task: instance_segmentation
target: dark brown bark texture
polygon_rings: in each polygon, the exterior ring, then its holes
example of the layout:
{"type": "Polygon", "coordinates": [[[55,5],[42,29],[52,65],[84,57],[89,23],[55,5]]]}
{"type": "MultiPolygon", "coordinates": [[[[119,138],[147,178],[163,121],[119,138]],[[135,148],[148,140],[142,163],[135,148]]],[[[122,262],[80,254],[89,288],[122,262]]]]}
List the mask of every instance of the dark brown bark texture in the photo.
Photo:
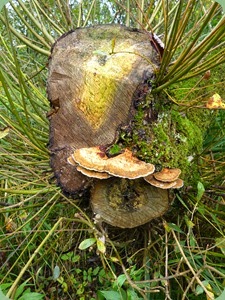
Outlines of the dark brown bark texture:
{"type": "Polygon", "coordinates": [[[99,25],[94,27],[79,28],[62,36],[54,44],[49,62],[49,73],[47,85],[47,89],[51,110],[48,115],[50,123],[50,136],[49,147],[51,154],[51,164],[58,183],[62,187],[63,191],[71,194],[81,191],[89,185],[91,180],[77,171],[75,167],[68,164],[67,159],[75,149],[84,147],[103,146],[112,144],[121,127],[128,124],[134,115],[134,104],[138,99],[142,90],[146,91],[146,83],[149,91],[151,87],[149,83],[154,77],[154,71],[158,64],[158,55],[152,46],[147,32],[118,25],[99,25]]]}

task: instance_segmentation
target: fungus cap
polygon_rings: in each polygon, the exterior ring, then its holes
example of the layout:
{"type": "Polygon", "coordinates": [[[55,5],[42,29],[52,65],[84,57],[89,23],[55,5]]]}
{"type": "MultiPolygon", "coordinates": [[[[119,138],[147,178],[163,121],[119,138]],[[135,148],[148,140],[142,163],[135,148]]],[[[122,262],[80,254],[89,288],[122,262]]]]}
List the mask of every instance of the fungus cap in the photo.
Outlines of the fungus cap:
{"type": "Polygon", "coordinates": [[[111,158],[109,158],[106,167],[105,171],[114,176],[122,178],[135,179],[147,176],[148,175],[153,173],[155,169],[154,165],[149,163],[146,163],[133,156],[132,152],[130,150],[126,149],[123,153],[111,158]]]}
{"type": "Polygon", "coordinates": [[[145,181],[158,188],[163,189],[168,189],[172,188],[176,185],[176,181],[168,182],[164,182],[156,179],[153,175],[148,175],[150,176],[144,177],[144,179],[145,181]]]}
{"type": "Polygon", "coordinates": [[[71,155],[74,161],[82,167],[86,169],[87,169],[100,172],[104,172],[105,164],[107,162],[105,162],[108,158],[105,153],[101,151],[99,147],[87,147],[89,148],[84,148],[76,149],[72,155],[71,155]]]}
{"type": "Polygon", "coordinates": [[[142,178],[134,180],[130,180],[122,178],[111,178],[103,181],[97,181],[92,190],[91,197],[91,205],[93,210],[96,215],[100,216],[103,221],[114,226],[122,228],[133,228],[146,223],[153,219],[158,217],[164,214],[169,207],[168,192],[165,190],[159,189],[146,183],[142,178]]]}
{"type": "Polygon", "coordinates": [[[183,187],[184,183],[185,182],[181,179],[179,178],[175,180],[176,184],[171,188],[176,189],[183,187]]]}
{"type": "Polygon", "coordinates": [[[123,153],[109,159],[105,154],[105,153],[100,150],[99,147],[92,147],[86,148],[76,149],[72,155],[73,159],[81,166],[86,169],[93,170],[99,172],[105,172],[116,177],[126,178],[130,179],[134,179],[147,176],[153,173],[155,169],[154,165],[150,164],[151,163],[146,163],[133,156],[132,152],[130,150],[126,149],[123,153]]]}
{"type": "Polygon", "coordinates": [[[157,180],[164,182],[170,182],[174,181],[178,178],[181,173],[181,170],[178,168],[164,168],[159,172],[157,172],[153,174],[154,178],[157,180]]]}
{"type": "Polygon", "coordinates": [[[67,162],[71,165],[76,166],[77,164],[74,160],[72,156],[70,156],[67,158],[67,162]]]}
{"type": "Polygon", "coordinates": [[[77,167],[77,171],[81,172],[84,175],[88,177],[100,179],[107,179],[111,177],[111,175],[105,172],[99,172],[83,168],[84,167],[78,166],[77,167]]]}

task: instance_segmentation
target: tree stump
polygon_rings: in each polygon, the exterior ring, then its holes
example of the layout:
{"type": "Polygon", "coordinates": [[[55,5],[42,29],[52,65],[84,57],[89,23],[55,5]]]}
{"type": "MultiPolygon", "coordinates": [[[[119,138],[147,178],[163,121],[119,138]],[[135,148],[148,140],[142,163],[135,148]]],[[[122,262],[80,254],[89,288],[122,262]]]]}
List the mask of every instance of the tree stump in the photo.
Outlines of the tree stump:
{"type": "Polygon", "coordinates": [[[72,194],[80,191],[88,186],[91,182],[89,178],[81,173],[73,166],[68,163],[67,159],[75,149],[84,147],[107,146],[113,143],[121,127],[128,124],[134,113],[134,103],[144,94],[148,93],[151,89],[150,80],[154,78],[155,70],[158,66],[158,54],[152,46],[147,32],[118,25],[100,25],[86,28],[79,28],[64,35],[57,40],[52,49],[52,53],[49,62],[49,73],[47,85],[48,97],[52,108],[48,115],[50,122],[50,138],[49,147],[51,154],[51,164],[58,183],[65,192],[72,194]]]}

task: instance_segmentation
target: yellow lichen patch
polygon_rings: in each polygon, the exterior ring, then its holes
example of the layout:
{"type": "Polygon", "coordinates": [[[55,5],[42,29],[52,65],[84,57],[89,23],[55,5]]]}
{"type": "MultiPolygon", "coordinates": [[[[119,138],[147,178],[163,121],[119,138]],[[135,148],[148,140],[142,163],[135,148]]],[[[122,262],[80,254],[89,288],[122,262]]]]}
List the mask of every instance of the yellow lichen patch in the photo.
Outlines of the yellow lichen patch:
{"type": "Polygon", "coordinates": [[[218,93],[215,93],[212,97],[211,96],[206,104],[206,107],[210,109],[225,109],[225,103],[222,102],[222,99],[218,93]]]}
{"type": "MultiPolygon", "coordinates": [[[[107,113],[113,104],[115,100],[115,93],[118,89],[121,84],[121,79],[124,78],[132,71],[134,63],[138,60],[140,60],[140,56],[133,54],[122,53],[118,53],[110,55],[102,51],[92,57],[87,62],[84,67],[86,80],[82,89],[82,93],[80,102],[77,106],[84,114],[86,119],[92,127],[94,129],[98,129],[104,122],[107,117],[107,113]]],[[[131,49],[127,48],[132,52],[132,48],[131,49]]]]}

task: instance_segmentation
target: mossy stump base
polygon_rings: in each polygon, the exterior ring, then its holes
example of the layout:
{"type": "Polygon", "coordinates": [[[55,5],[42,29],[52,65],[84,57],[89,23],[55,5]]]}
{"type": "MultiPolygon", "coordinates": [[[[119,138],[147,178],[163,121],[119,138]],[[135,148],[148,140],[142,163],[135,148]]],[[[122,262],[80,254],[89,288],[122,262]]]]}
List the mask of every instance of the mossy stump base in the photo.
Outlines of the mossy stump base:
{"type": "Polygon", "coordinates": [[[58,183],[64,191],[71,194],[76,193],[90,185],[91,180],[79,172],[67,162],[67,159],[75,149],[84,147],[99,146],[106,146],[112,144],[120,130],[120,126],[128,125],[134,113],[134,104],[144,93],[148,93],[151,88],[149,84],[150,79],[154,78],[154,71],[158,62],[158,55],[152,46],[148,32],[132,29],[118,25],[101,25],[87,28],[79,28],[64,35],[56,41],[52,49],[52,53],[49,62],[49,75],[47,85],[48,97],[52,108],[48,115],[50,123],[50,138],[49,147],[51,154],[51,164],[58,183]]]}

